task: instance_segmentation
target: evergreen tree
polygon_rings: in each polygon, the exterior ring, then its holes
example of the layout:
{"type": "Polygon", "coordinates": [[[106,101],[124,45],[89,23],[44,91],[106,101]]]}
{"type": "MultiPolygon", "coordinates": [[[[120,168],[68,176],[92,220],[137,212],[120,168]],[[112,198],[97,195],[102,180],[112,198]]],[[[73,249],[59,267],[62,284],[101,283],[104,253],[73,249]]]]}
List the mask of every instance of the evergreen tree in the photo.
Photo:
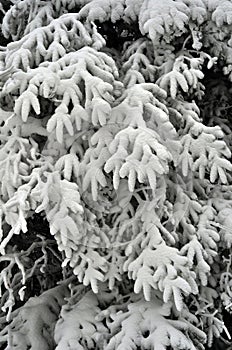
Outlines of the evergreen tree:
{"type": "Polygon", "coordinates": [[[232,310],[232,189],[231,162],[232,132],[231,114],[232,46],[232,2],[228,0],[13,0],[1,2],[0,93],[0,307],[0,349],[11,350],[92,350],[202,350],[212,346],[216,337],[224,340],[223,349],[230,343],[229,321],[232,310]]]}

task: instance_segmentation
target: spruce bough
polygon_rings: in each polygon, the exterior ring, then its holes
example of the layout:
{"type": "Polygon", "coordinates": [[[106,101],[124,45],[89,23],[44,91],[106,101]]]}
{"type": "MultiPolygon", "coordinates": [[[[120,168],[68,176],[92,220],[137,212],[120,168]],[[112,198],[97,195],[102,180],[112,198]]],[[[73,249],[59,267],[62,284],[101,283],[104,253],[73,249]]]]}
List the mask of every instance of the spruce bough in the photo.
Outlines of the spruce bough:
{"type": "Polygon", "coordinates": [[[219,347],[218,337],[225,348],[230,342],[230,328],[227,322],[232,311],[231,247],[232,243],[231,110],[232,2],[225,0],[51,0],[10,0],[1,2],[2,22],[1,26],[0,69],[0,285],[1,292],[0,343],[4,350],[84,350],[203,350],[213,346],[219,347]]]}

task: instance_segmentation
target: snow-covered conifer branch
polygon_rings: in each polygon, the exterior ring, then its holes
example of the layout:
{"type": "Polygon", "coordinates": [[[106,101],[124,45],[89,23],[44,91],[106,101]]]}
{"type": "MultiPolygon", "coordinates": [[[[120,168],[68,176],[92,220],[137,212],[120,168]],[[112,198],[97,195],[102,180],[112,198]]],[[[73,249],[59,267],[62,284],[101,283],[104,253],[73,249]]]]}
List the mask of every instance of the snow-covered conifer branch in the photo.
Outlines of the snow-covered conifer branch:
{"type": "Polygon", "coordinates": [[[232,203],[231,166],[231,6],[229,1],[175,0],[57,0],[47,1],[12,0],[12,6],[6,9],[2,23],[2,32],[7,44],[0,47],[0,281],[2,291],[0,323],[4,328],[0,333],[0,342],[4,349],[33,350],[68,349],[109,350],[118,349],[203,350],[224,332],[230,338],[226,325],[226,317],[231,311],[231,207],[232,203]]]}

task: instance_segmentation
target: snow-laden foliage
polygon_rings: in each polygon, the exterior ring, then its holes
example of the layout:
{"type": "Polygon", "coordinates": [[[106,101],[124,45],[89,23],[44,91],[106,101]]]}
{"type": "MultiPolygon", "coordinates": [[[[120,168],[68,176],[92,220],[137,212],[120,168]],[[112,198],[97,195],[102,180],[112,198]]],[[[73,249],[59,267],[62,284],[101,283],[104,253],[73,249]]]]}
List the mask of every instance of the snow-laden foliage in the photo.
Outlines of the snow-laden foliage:
{"type": "Polygon", "coordinates": [[[231,339],[227,320],[232,311],[232,273],[231,269],[232,223],[231,150],[232,144],[231,105],[232,37],[231,33],[232,3],[227,0],[54,0],[13,0],[1,3],[0,10],[2,14],[1,35],[6,45],[0,47],[0,288],[1,296],[0,341],[3,350],[33,350],[92,350],[202,350],[212,346],[217,338],[222,337],[225,348],[231,339]]]}

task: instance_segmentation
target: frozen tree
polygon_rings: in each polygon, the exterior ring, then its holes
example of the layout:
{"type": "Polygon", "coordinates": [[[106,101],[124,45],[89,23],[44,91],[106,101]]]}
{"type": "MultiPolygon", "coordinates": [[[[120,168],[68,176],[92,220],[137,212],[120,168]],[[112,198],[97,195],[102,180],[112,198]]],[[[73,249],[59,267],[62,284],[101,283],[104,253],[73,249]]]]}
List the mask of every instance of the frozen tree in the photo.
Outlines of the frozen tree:
{"type": "Polygon", "coordinates": [[[230,342],[230,329],[228,321],[232,312],[232,174],[231,152],[232,142],[231,104],[232,84],[232,2],[228,0],[13,0],[1,2],[0,93],[0,304],[0,349],[11,350],[92,350],[202,350],[213,346],[216,338],[223,340],[223,350],[230,342]]]}

